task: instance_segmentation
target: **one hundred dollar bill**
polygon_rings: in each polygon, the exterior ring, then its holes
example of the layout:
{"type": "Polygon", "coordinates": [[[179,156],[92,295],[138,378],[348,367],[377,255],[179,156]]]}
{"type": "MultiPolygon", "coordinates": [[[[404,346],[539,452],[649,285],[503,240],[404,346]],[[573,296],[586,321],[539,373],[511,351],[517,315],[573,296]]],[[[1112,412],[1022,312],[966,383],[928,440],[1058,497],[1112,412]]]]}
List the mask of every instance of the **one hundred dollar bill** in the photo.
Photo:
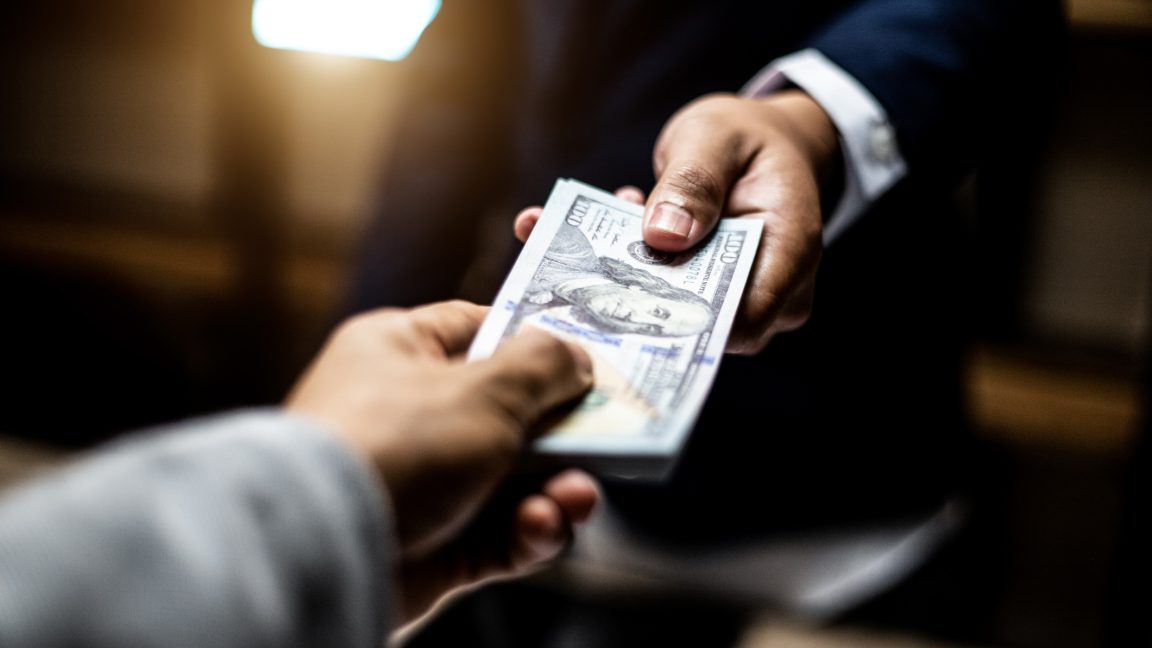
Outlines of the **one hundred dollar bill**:
{"type": "Polygon", "coordinates": [[[469,358],[487,357],[523,326],[534,326],[581,345],[594,360],[594,387],[578,406],[532,446],[537,458],[550,459],[609,475],[657,480],[670,473],[713,383],[760,239],[763,222],[753,219],[722,219],[709,238],[689,251],[673,255],[652,249],[642,241],[643,208],[574,180],[558,180],[531,235],[497,297],[470,350],[469,358]]]}

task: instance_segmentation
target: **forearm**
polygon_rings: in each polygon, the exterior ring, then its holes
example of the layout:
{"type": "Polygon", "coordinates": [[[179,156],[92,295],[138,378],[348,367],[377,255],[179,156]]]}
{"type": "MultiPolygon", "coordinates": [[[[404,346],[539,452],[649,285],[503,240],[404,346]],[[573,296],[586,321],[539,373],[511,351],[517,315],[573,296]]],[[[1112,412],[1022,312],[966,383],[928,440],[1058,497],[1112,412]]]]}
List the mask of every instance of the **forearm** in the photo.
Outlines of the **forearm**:
{"type": "Polygon", "coordinates": [[[9,496],[0,507],[0,646],[97,646],[378,646],[386,633],[389,535],[382,492],[371,472],[333,438],[304,421],[270,411],[220,417],[131,441],[9,496]]]}

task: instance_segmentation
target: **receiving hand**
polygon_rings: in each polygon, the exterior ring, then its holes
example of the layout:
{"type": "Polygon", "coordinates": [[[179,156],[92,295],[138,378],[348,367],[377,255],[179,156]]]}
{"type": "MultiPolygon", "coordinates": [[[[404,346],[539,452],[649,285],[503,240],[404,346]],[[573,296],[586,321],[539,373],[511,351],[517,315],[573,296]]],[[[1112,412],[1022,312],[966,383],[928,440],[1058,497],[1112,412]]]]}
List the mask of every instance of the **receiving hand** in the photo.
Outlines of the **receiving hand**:
{"type": "Polygon", "coordinates": [[[571,470],[546,481],[539,493],[516,499],[507,512],[489,511],[493,494],[511,471],[543,416],[586,392],[592,384],[591,361],[581,349],[531,328],[501,346],[490,359],[465,364],[461,358],[488,309],[463,302],[450,302],[405,311],[383,310],[353,318],[338,330],[287,399],[287,409],[327,423],[334,431],[375,465],[392,502],[401,552],[401,585],[405,618],[414,619],[450,589],[489,577],[520,573],[556,556],[570,538],[572,525],[586,520],[599,497],[595,483],[586,474],[571,470]],[[507,524],[481,539],[475,528],[483,525],[491,533],[492,518],[507,524]]]}
{"type": "MultiPolygon", "coordinates": [[[[821,107],[804,92],[789,90],[762,98],[743,98],[732,95],[708,95],[685,106],[665,124],[654,151],[654,168],[658,181],[647,200],[644,222],[644,239],[650,247],[669,252],[685,251],[706,238],[721,217],[761,218],[765,224],[758,255],[728,344],[728,352],[750,354],[760,352],[775,333],[794,329],[806,322],[812,307],[816,271],[822,252],[821,180],[838,172],[839,144],[835,127],[821,107]]],[[[518,215],[514,229],[519,239],[525,241],[539,217],[540,208],[528,208],[518,215]]],[[[642,191],[628,186],[617,194],[636,203],[645,200],[642,191]]]]}

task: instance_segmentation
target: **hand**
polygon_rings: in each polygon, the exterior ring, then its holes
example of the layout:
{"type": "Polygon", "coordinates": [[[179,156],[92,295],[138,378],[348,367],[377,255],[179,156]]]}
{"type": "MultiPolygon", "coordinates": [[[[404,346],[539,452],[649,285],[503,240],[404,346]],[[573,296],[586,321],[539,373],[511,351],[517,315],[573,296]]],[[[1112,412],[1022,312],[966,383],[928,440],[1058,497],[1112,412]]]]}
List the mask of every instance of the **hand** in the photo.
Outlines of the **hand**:
{"type": "Polygon", "coordinates": [[[571,526],[589,517],[598,497],[595,483],[587,475],[571,470],[546,482],[540,492],[514,502],[506,513],[485,510],[501,482],[512,469],[542,416],[587,391],[592,383],[590,358],[580,349],[532,328],[501,346],[490,359],[466,364],[461,358],[488,309],[460,301],[407,310],[383,310],[353,318],[336,332],[288,398],[287,409],[327,423],[341,438],[373,462],[392,501],[401,553],[401,586],[405,617],[413,619],[450,589],[488,577],[522,572],[558,554],[571,535],[571,526]],[[483,525],[490,532],[492,518],[508,524],[481,543],[474,529],[483,525]]]}
{"type": "MultiPolygon", "coordinates": [[[[775,333],[794,329],[806,322],[812,307],[815,277],[822,250],[821,181],[838,172],[839,142],[835,127],[819,105],[803,91],[785,91],[763,98],[742,98],[732,95],[709,95],[686,105],[666,123],[655,148],[654,165],[658,181],[647,201],[644,223],[644,240],[653,248],[676,253],[695,246],[712,231],[721,216],[761,219],[766,223],[757,257],[728,346],[728,352],[751,354],[761,351],[775,333]]],[[[541,213],[535,207],[518,215],[514,232],[524,241],[541,213]]],[[[617,192],[628,200],[643,201],[643,193],[632,186],[617,192]]]]}

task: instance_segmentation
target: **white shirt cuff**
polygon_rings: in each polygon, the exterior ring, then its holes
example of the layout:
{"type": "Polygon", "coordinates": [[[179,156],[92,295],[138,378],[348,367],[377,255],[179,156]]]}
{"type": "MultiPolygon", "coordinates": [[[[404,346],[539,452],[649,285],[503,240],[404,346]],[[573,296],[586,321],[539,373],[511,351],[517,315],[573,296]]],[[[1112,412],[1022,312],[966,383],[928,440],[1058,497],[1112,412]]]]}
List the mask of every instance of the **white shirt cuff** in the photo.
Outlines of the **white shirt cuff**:
{"type": "Polygon", "coordinates": [[[845,179],[841,200],[824,227],[824,241],[827,246],[845,230],[880,196],[906,175],[907,167],[898,147],[894,131],[883,108],[864,86],[817,50],[806,49],[774,61],[747,83],[740,93],[746,96],[760,96],[780,90],[790,82],[801,88],[820,104],[838,129],[844,156],[845,179]]]}

